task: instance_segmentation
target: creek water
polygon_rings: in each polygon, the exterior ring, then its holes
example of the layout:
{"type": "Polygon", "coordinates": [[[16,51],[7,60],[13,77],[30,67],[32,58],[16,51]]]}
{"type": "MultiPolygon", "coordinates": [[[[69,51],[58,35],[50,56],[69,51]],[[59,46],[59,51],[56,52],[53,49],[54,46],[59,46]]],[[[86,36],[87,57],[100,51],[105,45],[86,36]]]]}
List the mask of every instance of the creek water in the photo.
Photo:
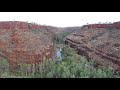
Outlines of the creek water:
{"type": "Polygon", "coordinates": [[[61,47],[59,51],[57,51],[57,56],[60,60],[61,61],[62,61],[62,57],[61,52],[62,50],[61,47]]]}

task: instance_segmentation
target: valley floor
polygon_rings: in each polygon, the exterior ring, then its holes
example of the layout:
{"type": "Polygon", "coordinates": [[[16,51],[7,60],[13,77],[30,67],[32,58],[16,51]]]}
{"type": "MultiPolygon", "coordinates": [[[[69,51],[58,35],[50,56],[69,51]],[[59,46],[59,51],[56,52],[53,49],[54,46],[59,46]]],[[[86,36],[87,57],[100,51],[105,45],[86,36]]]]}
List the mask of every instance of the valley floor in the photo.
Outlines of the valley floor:
{"type": "Polygon", "coordinates": [[[110,67],[98,66],[97,66],[95,62],[90,61],[90,62],[84,57],[76,54],[76,53],[73,49],[66,45],[62,44],[57,44],[56,46],[57,48],[55,49],[60,49],[58,48],[62,47],[62,53],[63,61],[61,62],[60,63],[57,57],[56,60],[48,60],[48,61],[43,63],[37,66],[42,68],[40,70],[36,70],[31,73],[29,73],[28,69],[30,66],[25,64],[21,65],[21,67],[19,71],[15,73],[11,73],[9,70],[8,63],[7,64],[6,60],[2,60],[2,58],[1,57],[0,64],[0,77],[3,78],[119,78],[119,76],[115,75],[114,74],[111,68],[110,67]]]}

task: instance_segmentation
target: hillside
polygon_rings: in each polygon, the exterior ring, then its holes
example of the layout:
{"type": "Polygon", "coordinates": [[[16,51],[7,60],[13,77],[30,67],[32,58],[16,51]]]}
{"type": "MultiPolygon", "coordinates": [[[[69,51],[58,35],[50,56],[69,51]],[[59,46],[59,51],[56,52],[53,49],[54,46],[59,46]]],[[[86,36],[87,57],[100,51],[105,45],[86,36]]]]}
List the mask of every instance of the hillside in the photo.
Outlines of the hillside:
{"type": "Polygon", "coordinates": [[[69,45],[76,50],[78,54],[86,56],[87,58],[91,60],[91,59],[96,61],[98,64],[106,66],[111,66],[113,69],[118,70],[119,70],[120,66],[120,42],[119,44],[120,40],[120,22],[116,22],[112,24],[96,24],[84,25],[79,31],[75,32],[70,35],[66,37],[65,42],[65,43],[69,45]]]}

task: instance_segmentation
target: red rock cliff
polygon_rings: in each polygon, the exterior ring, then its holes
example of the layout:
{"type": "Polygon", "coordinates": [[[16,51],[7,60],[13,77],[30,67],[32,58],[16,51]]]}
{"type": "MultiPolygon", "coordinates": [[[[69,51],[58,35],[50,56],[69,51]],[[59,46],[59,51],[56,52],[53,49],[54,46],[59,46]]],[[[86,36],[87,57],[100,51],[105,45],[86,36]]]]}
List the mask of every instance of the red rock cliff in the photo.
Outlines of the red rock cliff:
{"type": "Polygon", "coordinates": [[[107,28],[116,29],[120,29],[120,22],[115,22],[111,24],[91,24],[85,25],[81,28],[86,29],[91,29],[100,28],[109,29],[107,28]]]}
{"type": "Polygon", "coordinates": [[[33,64],[40,63],[44,60],[52,58],[51,57],[52,52],[53,48],[53,45],[50,39],[45,35],[39,31],[36,33],[30,30],[30,27],[32,28],[34,30],[41,28],[41,26],[30,24],[28,24],[24,22],[0,22],[0,56],[7,59],[9,62],[11,70],[12,70],[18,67],[18,64],[23,63],[33,64]],[[27,25],[32,25],[29,27],[30,26],[27,25]]]}
{"type": "Polygon", "coordinates": [[[88,25],[83,26],[82,29],[66,37],[65,42],[65,43],[70,45],[73,48],[78,51],[78,54],[83,55],[89,58],[90,59],[94,60],[99,64],[107,66],[111,66],[112,67],[116,70],[119,69],[120,71],[120,29],[119,31],[120,27],[120,23],[118,21],[117,23],[112,23],[114,24],[110,25],[111,26],[113,27],[110,29],[108,29],[109,27],[109,25],[105,25],[101,24],[103,25],[96,24],[88,25]]]}
{"type": "Polygon", "coordinates": [[[36,29],[40,29],[42,26],[41,25],[33,24],[25,22],[15,21],[7,21],[3,22],[0,22],[0,29],[10,29],[8,30],[15,29],[25,30],[34,29],[32,30],[36,29]]]}

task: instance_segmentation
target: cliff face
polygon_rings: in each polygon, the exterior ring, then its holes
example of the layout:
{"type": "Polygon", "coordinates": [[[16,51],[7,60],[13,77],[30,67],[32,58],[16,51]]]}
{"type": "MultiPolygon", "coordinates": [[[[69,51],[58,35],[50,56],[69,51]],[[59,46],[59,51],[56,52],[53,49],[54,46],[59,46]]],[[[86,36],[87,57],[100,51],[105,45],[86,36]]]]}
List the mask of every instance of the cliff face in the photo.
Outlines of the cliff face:
{"type": "Polygon", "coordinates": [[[15,29],[28,30],[31,28],[32,29],[39,29],[43,26],[38,25],[25,22],[15,21],[6,21],[4,22],[0,22],[0,29],[7,29],[12,30],[10,29],[15,29]]]}
{"type": "Polygon", "coordinates": [[[67,44],[68,44],[78,52],[78,54],[83,55],[89,58],[89,59],[93,59],[94,60],[99,64],[113,67],[115,69],[119,69],[120,67],[120,29],[119,31],[120,27],[120,23],[118,22],[115,23],[106,25],[101,24],[100,26],[100,24],[84,25],[81,30],[78,31],[66,37],[65,42],[67,44]]]}
{"type": "Polygon", "coordinates": [[[65,32],[71,32],[79,28],[80,27],[70,27],[66,28],[56,27],[51,26],[39,25],[32,23],[23,22],[17,21],[7,21],[3,22],[0,22],[0,30],[5,30],[3,29],[8,30],[12,30],[16,29],[20,31],[31,31],[35,33],[35,32],[38,33],[36,32],[41,32],[42,33],[50,38],[51,38],[56,34],[62,33],[65,32]]]}
{"type": "Polygon", "coordinates": [[[113,22],[115,23],[107,24],[93,24],[85,25],[81,28],[86,29],[94,29],[98,28],[111,29],[120,29],[120,22],[113,22]]]}
{"type": "Polygon", "coordinates": [[[51,57],[51,56],[53,49],[53,44],[48,36],[41,32],[40,29],[44,27],[42,26],[33,25],[29,26],[31,24],[29,24],[25,22],[0,22],[0,57],[6,58],[9,62],[11,70],[17,68],[18,66],[18,64],[23,63],[33,64],[40,63],[44,60],[52,58],[51,57]]]}

